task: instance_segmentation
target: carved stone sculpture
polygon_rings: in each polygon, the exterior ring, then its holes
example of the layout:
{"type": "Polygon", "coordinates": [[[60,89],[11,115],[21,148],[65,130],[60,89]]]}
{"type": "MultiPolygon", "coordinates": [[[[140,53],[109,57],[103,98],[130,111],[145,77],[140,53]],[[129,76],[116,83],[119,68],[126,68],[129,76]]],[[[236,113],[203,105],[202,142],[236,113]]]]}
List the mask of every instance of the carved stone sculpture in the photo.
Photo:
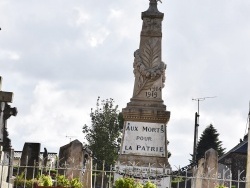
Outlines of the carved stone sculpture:
{"type": "Polygon", "coordinates": [[[139,49],[134,52],[134,67],[135,81],[133,97],[150,98],[157,98],[161,99],[162,98],[161,93],[162,88],[164,87],[165,77],[165,71],[166,67],[165,63],[160,60],[161,49],[160,46],[160,40],[153,38],[155,39],[150,39],[143,44],[143,49],[139,49]]]}

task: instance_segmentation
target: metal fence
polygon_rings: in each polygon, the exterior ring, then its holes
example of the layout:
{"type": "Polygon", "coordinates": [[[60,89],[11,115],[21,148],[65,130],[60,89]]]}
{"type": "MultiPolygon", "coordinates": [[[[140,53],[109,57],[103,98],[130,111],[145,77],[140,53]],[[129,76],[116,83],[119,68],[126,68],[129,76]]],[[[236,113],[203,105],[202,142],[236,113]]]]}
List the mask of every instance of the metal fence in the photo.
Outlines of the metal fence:
{"type": "Polygon", "coordinates": [[[100,166],[96,164],[92,165],[92,161],[90,161],[84,165],[83,164],[77,165],[64,163],[63,165],[59,165],[59,160],[46,166],[41,165],[44,163],[34,161],[34,165],[30,166],[27,165],[13,164],[13,161],[3,160],[0,164],[0,176],[1,188],[36,188],[37,184],[30,184],[31,181],[44,174],[48,176],[52,177],[53,185],[57,186],[59,182],[56,177],[60,175],[64,176],[67,179],[71,180],[75,178],[79,178],[79,181],[83,183],[83,188],[110,188],[114,187],[114,180],[116,175],[123,177],[131,177],[144,182],[149,181],[153,182],[160,179],[168,178],[170,182],[168,185],[164,185],[164,188],[208,188],[215,187],[219,185],[222,185],[229,188],[245,188],[245,179],[242,175],[244,171],[238,171],[238,179],[232,179],[232,175],[230,169],[224,170],[220,173],[213,174],[207,173],[198,175],[194,177],[190,171],[191,170],[181,171],[178,170],[173,172],[172,170],[162,168],[161,171],[149,165],[148,167],[141,167],[133,165],[120,167],[119,165],[113,166],[107,166],[104,161],[100,166]],[[23,180],[17,183],[17,178],[18,177],[23,180]],[[199,185],[203,185],[203,187],[199,187],[199,185]]]}
{"type": "Polygon", "coordinates": [[[238,171],[238,179],[232,179],[232,174],[230,173],[229,175],[225,176],[225,174],[215,173],[217,174],[202,174],[198,176],[194,177],[191,173],[187,172],[186,173],[185,175],[171,175],[171,186],[174,188],[209,188],[214,187],[216,188],[220,186],[222,187],[231,188],[245,188],[245,185],[246,181],[245,177],[241,177],[241,173],[244,171],[238,171]]]}

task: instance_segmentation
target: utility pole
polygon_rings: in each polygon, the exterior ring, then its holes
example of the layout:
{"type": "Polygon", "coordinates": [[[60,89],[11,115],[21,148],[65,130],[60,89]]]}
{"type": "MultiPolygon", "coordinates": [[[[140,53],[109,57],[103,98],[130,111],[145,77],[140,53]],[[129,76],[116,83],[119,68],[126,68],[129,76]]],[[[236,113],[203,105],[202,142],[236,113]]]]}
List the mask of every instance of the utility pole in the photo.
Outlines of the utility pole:
{"type": "Polygon", "coordinates": [[[246,175],[246,182],[245,186],[246,184],[245,188],[249,188],[250,186],[250,149],[249,145],[250,141],[250,103],[249,101],[249,106],[248,121],[248,141],[247,145],[248,143],[247,156],[247,160],[246,175]]]}
{"type": "Polygon", "coordinates": [[[198,110],[195,114],[195,119],[194,134],[194,140],[193,151],[193,155],[192,160],[194,164],[196,162],[197,150],[198,134],[199,118],[200,117],[199,110],[200,107],[199,106],[200,101],[203,101],[208,98],[214,98],[217,96],[212,96],[214,97],[207,97],[199,98],[191,99],[198,102],[198,110]]]}

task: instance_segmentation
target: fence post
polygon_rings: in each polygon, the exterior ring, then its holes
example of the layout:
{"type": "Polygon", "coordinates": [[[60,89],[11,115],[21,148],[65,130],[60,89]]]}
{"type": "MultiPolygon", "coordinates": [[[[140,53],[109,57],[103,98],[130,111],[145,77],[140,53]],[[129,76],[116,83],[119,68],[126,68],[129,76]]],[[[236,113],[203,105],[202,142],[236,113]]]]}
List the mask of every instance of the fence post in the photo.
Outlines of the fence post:
{"type": "Polygon", "coordinates": [[[186,168],[185,179],[185,188],[187,187],[187,181],[188,177],[187,173],[187,169],[186,168]]]}
{"type": "Polygon", "coordinates": [[[96,182],[96,176],[97,168],[97,164],[95,164],[95,168],[94,181],[94,188],[95,188],[96,182]]]}
{"type": "Polygon", "coordinates": [[[229,184],[229,188],[231,188],[232,184],[232,173],[230,169],[229,173],[230,171],[229,177],[230,179],[229,184]]]}
{"type": "MultiPolygon", "coordinates": [[[[36,160],[34,160],[33,172],[32,179],[34,179],[35,172],[36,160]]],[[[33,188],[33,187],[34,186],[32,182],[32,187],[33,188]]]]}
{"type": "Polygon", "coordinates": [[[3,161],[1,160],[3,157],[2,158],[3,154],[2,146],[0,146],[0,154],[1,152],[0,157],[1,171],[0,184],[0,188],[2,184],[3,167],[3,161]]]}
{"type": "Polygon", "coordinates": [[[110,170],[109,177],[108,188],[111,188],[111,173],[112,165],[110,165],[110,170]]]}
{"type": "MultiPolygon", "coordinates": [[[[19,159],[17,171],[17,176],[19,176],[19,172],[21,164],[20,163],[20,159],[19,159]]],[[[16,181],[16,186],[15,187],[17,188],[17,183],[16,181]]],[[[15,180],[14,181],[15,183],[15,180]]]]}
{"type": "Polygon", "coordinates": [[[27,174],[28,160],[28,155],[26,158],[26,164],[24,172],[25,172],[24,177],[24,188],[26,187],[26,182],[27,174]]]}
{"type": "Polygon", "coordinates": [[[64,176],[66,176],[67,164],[66,160],[65,162],[64,167],[64,176]]]}
{"type": "Polygon", "coordinates": [[[103,164],[102,175],[101,188],[103,188],[103,185],[104,175],[105,161],[106,160],[103,160],[103,164]]]}
{"type": "Polygon", "coordinates": [[[244,169],[241,173],[240,170],[238,170],[238,188],[239,188],[240,184],[240,176],[244,171],[244,169]]]}

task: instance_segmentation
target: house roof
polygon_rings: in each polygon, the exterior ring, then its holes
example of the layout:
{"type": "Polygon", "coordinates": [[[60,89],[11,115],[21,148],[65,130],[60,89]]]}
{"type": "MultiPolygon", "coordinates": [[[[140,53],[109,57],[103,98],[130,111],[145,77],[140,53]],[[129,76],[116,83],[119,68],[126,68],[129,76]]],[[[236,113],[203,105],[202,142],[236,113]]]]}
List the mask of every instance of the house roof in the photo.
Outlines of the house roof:
{"type": "Polygon", "coordinates": [[[244,138],[244,140],[241,140],[239,144],[234,147],[226,153],[223,156],[219,157],[218,161],[221,162],[225,159],[231,156],[229,155],[235,153],[245,155],[247,155],[248,142],[247,135],[244,138]]]}

